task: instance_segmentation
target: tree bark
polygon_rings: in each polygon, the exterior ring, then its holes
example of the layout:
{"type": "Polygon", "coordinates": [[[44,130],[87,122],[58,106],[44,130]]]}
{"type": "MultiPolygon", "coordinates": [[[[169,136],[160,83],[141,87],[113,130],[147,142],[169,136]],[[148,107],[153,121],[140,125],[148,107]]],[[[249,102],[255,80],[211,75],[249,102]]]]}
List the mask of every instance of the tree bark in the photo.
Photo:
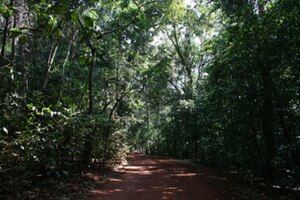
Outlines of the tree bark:
{"type": "Polygon", "coordinates": [[[263,86],[263,97],[262,118],[262,130],[264,138],[265,151],[266,155],[266,174],[269,179],[272,179],[274,174],[274,163],[276,155],[276,148],[274,130],[274,107],[272,89],[272,85],[271,72],[269,68],[265,66],[262,66],[261,73],[262,82],[263,86]]]}
{"type": "MultiPolygon", "coordinates": [[[[13,37],[11,43],[11,60],[14,61],[16,52],[16,48],[17,38],[13,37]]],[[[14,13],[13,20],[12,28],[16,28],[17,26],[17,13],[14,13]]]]}
{"type": "Polygon", "coordinates": [[[89,85],[88,83],[89,91],[89,106],[88,111],[89,115],[93,114],[94,110],[94,96],[93,92],[94,82],[94,70],[96,62],[96,50],[92,49],[91,48],[92,53],[93,61],[91,65],[90,64],[89,73],[89,79],[88,81],[89,85]]]}
{"type": "Polygon", "coordinates": [[[185,70],[187,79],[188,79],[186,84],[185,87],[185,95],[187,99],[193,99],[193,84],[192,69],[184,54],[184,53],[180,47],[179,42],[178,36],[175,23],[174,25],[173,23],[174,40],[173,40],[170,35],[169,38],[174,46],[177,53],[185,70]]]}
{"type": "Polygon", "coordinates": [[[58,48],[58,46],[57,42],[53,42],[51,48],[48,59],[47,64],[47,72],[45,77],[44,82],[42,89],[44,92],[46,88],[48,83],[52,67],[58,48]]]}
{"type": "Polygon", "coordinates": [[[115,103],[112,109],[111,110],[109,115],[107,128],[105,133],[104,144],[103,161],[102,160],[103,167],[105,167],[107,162],[108,154],[109,139],[111,130],[111,126],[110,122],[111,123],[114,112],[120,102],[126,95],[125,93],[119,97],[115,103]]]}
{"type": "Polygon", "coordinates": [[[59,93],[57,100],[57,103],[59,103],[62,93],[63,87],[64,78],[65,74],[65,68],[69,59],[71,51],[71,48],[74,41],[78,33],[78,29],[74,34],[70,42],[69,43],[67,52],[62,68],[61,80],[60,83],[61,81],[59,93]]]}
{"type": "Polygon", "coordinates": [[[5,55],[5,49],[7,41],[8,30],[9,28],[8,29],[9,25],[9,18],[8,16],[5,20],[4,30],[3,31],[2,44],[0,60],[1,67],[3,64],[3,63],[5,55]]]}
{"type": "MultiPolygon", "coordinates": [[[[89,98],[88,115],[92,115],[94,112],[94,96],[93,92],[94,82],[93,78],[94,76],[94,70],[96,63],[96,55],[97,57],[96,50],[93,48],[91,48],[92,53],[93,61],[89,68],[88,87],[89,94],[89,98]]],[[[92,127],[92,131],[85,136],[85,141],[82,161],[84,165],[87,165],[91,156],[92,152],[92,143],[95,133],[95,128],[97,127],[92,127]]]]}
{"type": "MultiPolygon", "coordinates": [[[[266,165],[265,163],[266,179],[268,180],[272,180],[274,175],[275,166],[276,150],[276,146],[274,130],[274,119],[275,113],[274,113],[273,90],[273,85],[272,78],[271,69],[263,54],[263,52],[261,51],[260,60],[260,64],[261,64],[260,68],[263,91],[262,101],[262,131],[264,139],[264,143],[266,156],[266,165]]],[[[258,1],[258,10],[261,18],[265,13],[265,5],[267,2],[267,0],[258,1]]],[[[261,50],[263,49],[263,47],[260,47],[261,50]]]]}
{"type": "MultiPolygon", "coordinates": [[[[8,15],[5,19],[5,25],[4,25],[2,41],[2,46],[0,56],[0,66],[3,66],[4,65],[5,53],[5,49],[7,42],[8,34],[9,30],[10,18],[8,15]]],[[[14,0],[11,0],[9,4],[10,7],[13,7],[14,5],[14,0]]]]}

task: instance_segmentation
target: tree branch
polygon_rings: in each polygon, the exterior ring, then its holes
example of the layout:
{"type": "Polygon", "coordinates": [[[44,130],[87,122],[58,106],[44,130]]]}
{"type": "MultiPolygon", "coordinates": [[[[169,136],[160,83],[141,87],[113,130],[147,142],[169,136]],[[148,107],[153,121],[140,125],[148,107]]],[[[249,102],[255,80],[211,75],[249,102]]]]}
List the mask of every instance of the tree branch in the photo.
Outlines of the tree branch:
{"type": "MultiPolygon", "coordinates": [[[[118,31],[127,27],[132,24],[136,22],[138,15],[139,14],[137,14],[135,15],[133,20],[129,22],[124,25],[122,25],[118,27],[114,28],[110,30],[104,31],[103,32],[99,31],[93,30],[95,34],[96,33],[99,34],[98,39],[103,37],[104,36],[118,31]]],[[[138,6],[138,11],[136,12],[139,13],[141,9],[147,5],[158,2],[156,1],[151,1],[147,2],[138,6]]]]}
{"type": "Polygon", "coordinates": [[[177,88],[179,87],[175,85],[172,80],[168,80],[168,81],[176,90],[180,95],[181,93],[181,92],[179,88],[177,88]]]}

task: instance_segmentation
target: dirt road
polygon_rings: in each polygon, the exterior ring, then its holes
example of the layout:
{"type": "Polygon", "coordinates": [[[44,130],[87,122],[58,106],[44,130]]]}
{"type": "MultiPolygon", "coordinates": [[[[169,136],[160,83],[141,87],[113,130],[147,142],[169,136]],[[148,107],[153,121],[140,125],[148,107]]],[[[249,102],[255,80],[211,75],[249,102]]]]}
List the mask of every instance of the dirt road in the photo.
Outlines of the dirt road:
{"type": "Polygon", "coordinates": [[[125,167],[121,173],[117,174],[115,178],[110,178],[109,182],[105,184],[103,188],[93,191],[87,200],[222,200],[229,199],[222,191],[204,182],[194,168],[188,164],[175,161],[175,160],[163,158],[146,156],[139,154],[132,154],[128,159],[129,165],[125,167]]]}

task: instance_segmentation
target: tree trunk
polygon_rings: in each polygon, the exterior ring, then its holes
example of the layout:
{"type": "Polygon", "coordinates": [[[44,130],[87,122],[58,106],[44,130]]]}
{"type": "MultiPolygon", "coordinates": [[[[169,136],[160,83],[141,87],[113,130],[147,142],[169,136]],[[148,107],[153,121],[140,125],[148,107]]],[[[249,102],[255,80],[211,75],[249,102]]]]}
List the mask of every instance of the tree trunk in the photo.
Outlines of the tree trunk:
{"type": "Polygon", "coordinates": [[[61,80],[60,88],[57,100],[57,103],[59,103],[62,93],[64,80],[65,72],[65,68],[70,57],[71,49],[73,43],[78,33],[78,29],[74,34],[70,42],[69,43],[67,53],[62,67],[61,80]]]}
{"type": "MultiPolygon", "coordinates": [[[[275,114],[274,112],[273,91],[272,89],[273,87],[271,69],[263,54],[262,53],[260,58],[261,68],[261,75],[263,91],[262,120],[262,131],[264,138],[264,142],[266,157],[266,161],[265,168],[267,180],[272,180],[274,175],[275,166],[276,148],[274,129],[274,118],[275,114]]],[[[267,0],[258,1],[258,11],[261,18],[265,13],[265,5],[267,2],[267,0]]],[[[260,49],[264,49],[261,46],[260,49]]]]}
{"type": "Polygon", "coordinates": [[[185,85],[185,89],[184,87],[186,99],[193,99],[193,84],[192,69],[191,65],[187,59],[186,58],[185,52],[181,49],[179,42],[178,34],[176,29],[176,25],[174,24],[173,23],[174,41],[170,36],[169,38],[173,44],[183,66],[185,70],[186,74],[186,78],[188,79],[185,85]]]}
{"type": "MultiPolygon", "coordinates": [[[[92,55],[93,61],[89,68],[88,86],[89,96],[88,115],[92,115],[94,112],[94,98],[93,91],[94,83],[93,79],[94,75],[94,70],[96,63],[96,50],[93,48],[91,48],[92,55]]],[[[83,155],[82,161],[84,165],[87,165],[91,156],[92,152],[92,143],[95,133],[95,128],[97,127],[92,127],[92,131],[85,136],[85,142],[84,146],[83,155]]]]}
{"type": "Polygon", "coordinates": [[[259,153],[259,147],[257,139],[258,132],[257,131],[256,124],[255,120],[254,113],[253,111],[250,111],[250,117],[249,121],[250,131],[251,133],[250,140],[252,140],[253,156],[254,160],[255,159],[258,157],[259,153]]]}
{"type": "Polygon", "coordinates": [[[274,172],[274,163],[276,155],[276,148],[274,130],[274,107],[273,103],[272,86],[271,72],[270,69],[265,66],[262,66],[261,73],[262,82],[263,86],[263,97],[262,118],[262,132],[264,137],[264,141],[266,157],[266,173],[267,177],[271,180],[273,178],[274,172]]]}
{"type": "Polygon", "coordinates": [[[44,92],[46,88],[48,83],[52,67],[55,57],[57,52],[58,46],[57,42],[53,42],[51,48],[48,59],[47,64],[47,71],[44,82],[42,89],[44,92]]]}
{"type": "Polygon", "coordinates": [[[96,62],[96,51],[93,49],[91,49],[92,53],[93,61],[91,65],[90,64],[89,73],[88,85],[89,91],[89,105],[88,112],[90,115],[93,114],[94,110],[94,96],[93,92],[94,82],[93,78],[94,76],[94,70],[96,62]]]}
{"type": "Polygon", "coordinates": [[[124,94],[118,98],[110,112],[108,120],[108,125],[106,129],[104,141],[104,147],[103,158],[102,162],[104,168],[105,167],[107,163],[108,156],[109,144],[109,140],[111,129],[111,125],[112,119],[114,112],[117,107],[119,103],[125,96],[125,94],[124,94]]]}
{"type": "MultiPolygon", "coordinates": [[[[11,58],[12,62],[14,61],[16,52],[16,48],[17,38],[15,37],[13,37],[11,43],[11,58]]],[[[16,28],[17,26],[17,13],[14,13],[13,20],[12,28],[16,28]]]]}
{"type": "Polygon", "coordinates": [[[0,62],[1,66],[5,65],[4,64],[5,50],[5,49],[7,41],[8,30],[9,28],[8,29],[9,25],[9,18],[8,16],[5,20],[4,31],[3,29],[2,45],[1,51],[0,62]]]}
{"type": "MultiPolygon", "coordinates": [[[[0,66],[3,66],[4,65],[5,53],[5,49],[7,42],[8,34],[9,30],[10,18],[8,15],[5,19],[5,25],[4,25],[2,41],[2,46],[0,56],[0,66]]],[[[10,7],[13,7],[14,5],[14,0],[11,0],[9,4],[10,7]]]]}

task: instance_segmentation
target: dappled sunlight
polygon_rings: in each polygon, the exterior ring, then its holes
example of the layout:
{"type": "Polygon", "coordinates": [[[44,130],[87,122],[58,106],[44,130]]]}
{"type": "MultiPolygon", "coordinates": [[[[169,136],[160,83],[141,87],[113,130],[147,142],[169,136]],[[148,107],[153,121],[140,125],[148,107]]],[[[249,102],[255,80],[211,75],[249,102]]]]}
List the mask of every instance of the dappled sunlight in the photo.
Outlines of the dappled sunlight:
{"type": "Polygon", "coordinates": [[[124,190],[120,189],[111,189],[113,190],[108,190],[104,191],[100,190],[96,190],[92,191],[92,194],[107,195],[117,192],[121,192],[124,190]]]}
{"type": "Polygon", "coordinates": [[[230,193],[237,199],[299,199],[300,187],[300,0],[68,0],[0,0],[0,200],[39,199],[84,199],[90,193],[97,197],[90,199],[129,200],[159,200],[163,199],[196,200],[224,200],[224,193],[230,193]]]}
{"type": "Polygon", "coordinates": [[[183,188],[177,187],[170,187],[160,186],[156,186],[152,188],[154,191],[162,191],[163,194],[173,194],[177,192],[183,192],[184,190],[183,188]]]}
{"type": "Polygon", "coordinates": [[[195,173],[181,173],[179,174],[174,174],[168,175],[172,177],[172,176],[179,177],[190,177],[197,176],[197,174],[195,173]]]}
{"type": "Polygon", "coordinates": [[[215,200],[215,192],[205,185],[200,185],[200,177],[189,164],[177,162],[171,159],[165,159],[161,158],[149,157],[142,155],[131,155],[129,158],[129,165],[122,168],[122,172],[115,175],[119,178],[110,178],[107,185],[104,188],[94,191],[91,195],[100,199],[118,200],[131,199],[140,199],[159,200],[163,199],[167,200],[176,199],[190,199],[191,195],[195,197],[194,200],[215,200]],[[204,193],[213,193],[208,195],[204,193]]]}
{"type": "Polygon", "coordinates": [[[112,182],[122,182],[122,180],[120,179],[110,178],[109,181],[112,182]]]}
{"type": "Polygon", "coordinates": [[[146,175],[150,175],[154,173],[164,172],[163,171],[162,169],[157,169],[157,167],[155,166],[127,166],[123,168],[125,169],[123,170],[125,170],[127,174],[135,174],[146,175]]]}

